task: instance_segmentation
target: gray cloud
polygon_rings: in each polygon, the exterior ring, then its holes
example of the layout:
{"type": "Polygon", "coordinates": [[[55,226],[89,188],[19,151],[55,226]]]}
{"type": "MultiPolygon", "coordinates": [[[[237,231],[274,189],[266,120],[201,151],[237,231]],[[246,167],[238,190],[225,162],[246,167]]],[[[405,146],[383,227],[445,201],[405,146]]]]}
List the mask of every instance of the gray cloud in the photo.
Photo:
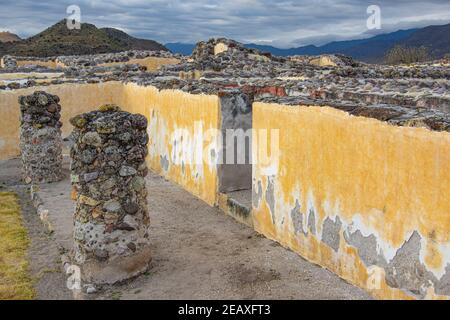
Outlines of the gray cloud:
{"type": "Polygon", "coordinates": [[[266,43],[282,47],[286,47],[310,44],[319,44],[332,40],[353,38],[373,33],[367,31],[366,22],[368,15],[365,10],[370,4],[380,5],[382,18],[382,30],[377,30],[377,33],[435,24],[442,24],[450,22],[450,0],[433,0],[429,1],[403,0],[392,1],[384,0],[373,1],[343,0],[316,0],[310,1],[294,0],[163,0],[42,0],[38,2],[30,0],[20,0],[10,1],[0,0],[0,30],[9,30],[25,37],[35,34],[66,17],[66,7],[73,4],[80,6],[82,15],[82,22],[89,22],[101,27],[116,27],[138,37],[154,39],[163,43],[170,42],[180,42],[191,43],[217,36],[225,36],[244,42],[266,43]]]}

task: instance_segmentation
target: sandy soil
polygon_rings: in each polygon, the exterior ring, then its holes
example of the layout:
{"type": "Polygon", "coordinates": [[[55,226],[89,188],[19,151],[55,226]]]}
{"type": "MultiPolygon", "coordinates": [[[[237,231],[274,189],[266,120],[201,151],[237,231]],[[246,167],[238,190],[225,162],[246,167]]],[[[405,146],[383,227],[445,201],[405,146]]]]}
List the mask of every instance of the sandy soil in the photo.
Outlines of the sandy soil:
{"type": "MultiPolygon", "coordinates": [[[[153,257],[150,271],[143,275],[124,284],[103,288],[95,294],[88,295],[87,299],[370,299],[368,294],[344,281],[332,273],[303,259],[296,254],[261,236],[251,229],[239,223],[216,208],[211,207],[174,184],[154,174],[150,174],[147,180],[151,221],[151,238],[153,257]]],[[[51,219],[55,224],[55,230],[52,241],[69,248],[71,244],[72,213],[74,203],[70,199],[70,183],[68,179],[59,183],[42,185],[41,194],[51,214],[51,219]]],[[[17,163],[0,163],[0,180],[5,172],[13,170],[17,163]]],[[[31,234],[41,227],[29,224],[31,234]]],[[[44,245],[49,250],[53,252],[53,245],[44,245]]],[[[31,259],[40,259],[30,255],[31,259]]],[[[55,284],[53,290],[59,288],[55,284]]],[[[60,290],[66,292],[65,288],[60,290]]]]}

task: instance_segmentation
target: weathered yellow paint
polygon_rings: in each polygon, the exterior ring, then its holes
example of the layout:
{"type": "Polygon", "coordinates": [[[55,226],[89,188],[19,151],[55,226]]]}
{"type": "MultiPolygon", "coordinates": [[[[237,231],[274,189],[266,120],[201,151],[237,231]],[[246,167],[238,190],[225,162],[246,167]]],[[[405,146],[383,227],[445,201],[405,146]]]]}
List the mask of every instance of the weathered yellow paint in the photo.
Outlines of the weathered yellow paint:
{"type": "MultiPolygon", "coordinates": [[[[18,96],[27,95],[39,90],[58,95],[62,107],[61,116],[63,136],[67,136],[73,129],[68,120],[75,115],[93,110],[103,104],[112,103],[119,105],[126,111],[145,115],[149,121],[149,131],[150,137],[149,148],[150,154],[147,160],[151,169],[179,184],[192,193],[211,205],[217,204],[217,168],[205,162],[198,164],[186,164],[183,171],[182,166],[171,163],[168,170],[164,170],[161,165],[161,156],[165,156],[170,163],[174,144],[171,140],[174,130],[179,128],[186,129],[193,137],[196,122],[202,125],[204,131],[219,128],[219,101],[218,96],[196,95],[174,90],[159,90],[151,86],[146,87],[133,84],[123,84],[119,82],[107,82],[98,84],[67,84],[38,87],[8,91],[0,91],[0,159],[7,159],[19,155],[19,111],[18,96]],[[163,152],[155,146],[165,146],[163,152]]],[[[202,148],[207,148],[211,141],[204,141],[202,148]]]]}
{"type": "Polygon", "coordinates": [[[1,73],[0,76],[0,80],[20,80],[34,78],[50,79],[59,77],[63,75],[63,73],[42,73],[32,72],[30,73],[1,73]]]}
{"type": "MultiPolygon", "coordinates": [[[[60,62],[58,59],[45,61],[41,60],[29,60],[26,59],[22,60],[16,60],[16,62],[19,67],[29,65],[36,65],[44,67],[46,67],[54,69],[59,67],[63,68],[66,67],[64,63],[60,62]]],[[[3,57],[0,61],[0,68],[4,68],[4,62],[3,57]]]]}
{"type": "MultiPolygon", "coordinates": [[[[214,205],[217,201],[217,168],[204,162],[198,165],[194,164],[187,164],[183,165],[173,163],[171,156],[174,151],[174,130],[183,128],[193,138],[195,131],[195,124],[201,124],[203,131],[219,128],[219,100],[217,96],[201,95],[195,95],[176,90],[159,90],[153,87],[143,87],[132,83],[125,85],[124,106],[128,111],[145,115],[149,121],[149,150],[148,165],[156,172],[181,185],[190,192],[202,199],[210,205],[214,205]],[[169,166],[167,170],[161,165],[161,156],[169,162],[169,166]]],[[[212,141],[202,141],[202,149],[206,149],[212,141]]]]}
{"type": "MultiPolygon", "coordinates": [[[[161,66],[165,65],[176,64],[180,63],[180,60],[175,58],[152,57],[151,57],[146,57],[148,58],[138,59],[130,59],[129,61],[125,62],[124,63],[127,64],[138,64],[147,68],[147,71],[157,71],[161,66]]],[[[110,62],[112,63],[107,63],[99,64],[99,66],[112,66],[122,64],[124,62],[110,62]]]]}
{"type": "Polygon", "coordinates": [[[29,65],[36,65],[44,67],[52,68],[53,69],[57,68],[58,64],[55,60],[50,60],[46,61],[40,60],[16,60],[17,64],[19,67],[29,65]]]}
{"type": "Polygon", "coordinates": [[[202,76],[202,72],[199,70],[192,70],[194,71],[190,71],[184,72],[186,71],[180,71],[179,74],[179,78],[185,80],[197,80],[201,78],[202,76]]]}
{"type": "Polygon", "coordinates": [[[45,91],[59,96],[62,107],[61,113],[62,129],[63,137],[68,135],[73,129],[68,120],[75,115],[93,110],[103,104],[121,101],[122,93],[122,84],[118,82],[108,82],[100,84],[66,84],[36,87],[7,91],[0,91],[0,159],[6,159],[20,155],[19,142],[19,122],[20,112],[18,100],[18,96],[31,94],[35,91],[45,91]]]}
{"type": "Polygon", "coordinates": [[[328,56],[320,56],[320,57],[312,59],[308,62],[311,64],[319,66],[337,66],[335,62],[328,56]]]}
{"type": "MultiPolygon", "coordinates": [[[[422,128],[397,127],[374,119],[351,116],[344,112],[328,107],[283,106],[274,104],[255,103],[253,109],[253,128],[255,133],[260,129],[279,129],[279,168],[274,178],[275,224],[265,194],[269,179],[262,174],[262,167],[256,162],[253,171],[253,180],[261,182],[263,193],[260,206],[253,209],[254,226],[256,230],[292,249],[308,259],[329,269],[345,279],[367,290],[378,298],[404,299],[412,297],[400,290],[389,287],[383,279],[379,289],[371,289],[367,283],[369,272],[359,257],[356,249],[345,242],[342,229],[339,251],[335,252],[320,240],[323,222],[328,217],[338,216],[345,226],[355,223],[363,224],[364,229],[374,233],[381,248],[393,252],[400,248],[414,230],[418,231],[426,245],[421,247],[425,252],[423,262],[429,270],[441,276],[449,260],[449,253],[442,249],[450,243],[450,134],[446,132],[435,132],[422,128]],[[315,210],[317,236],[294,232],[290,214],[297,198],[301,204],[305,222],[309,206],[315,210]]],[[[431,288],[428,293],[428,298],[449,298],[436,296],[431,288]]]]}
{"type": "Polygon", "coordinates": [[[229,47],[224,43],[217,43],[214,47],[214,55],[217,55],[224,52],[228,51],[229,47]]]}

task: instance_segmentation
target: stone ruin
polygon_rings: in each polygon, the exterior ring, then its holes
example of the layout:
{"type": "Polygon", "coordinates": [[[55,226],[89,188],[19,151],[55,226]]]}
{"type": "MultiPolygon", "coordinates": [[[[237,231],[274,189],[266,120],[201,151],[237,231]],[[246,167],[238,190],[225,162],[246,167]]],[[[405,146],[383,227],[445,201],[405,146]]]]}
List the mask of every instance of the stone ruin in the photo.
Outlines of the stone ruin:
{"type": "Polygon", "coordinates": [[[95,111],[79,115],[71,119],[71,123],[75,128],[73,132],[74,144],[71,149],[71,179],[76,197],[76,207],[74,217],[75,262],[82,267],[82,278],[89,283],[102,284],[113,284],[137,275],[147,270],[150,259],[148,226],[150,222],[147,206],[147,192],[144,178],[148,172],[145,160],[147,153],[148,135],[146,131],[147,121],[144,116],[121,111],[119,107],[114,105],[106,105],[95,111]]]}
{"type": "Polygon", "coordinates": [[[7,55],[3,57],[1,63],[1,67],[7,69],[13,69],[17,68],[17,62],[15,58],[11,56],[7,55]]]}
{"type": "Polygon", "coordinates": [[[62,146],[60,114],[61,108],[59,104],[59,97],[41,91],[37,91],[31,95],[19,97],[21,115],[20,122],[20,143],[23,179],[27,183],[33,183],[54,182],[62,179],[62,146]]]}
{"type": "MultiPolygon", "coordinates": [[[[146,86],[156,98],[166,94],[163,89],[178,90],[191,95],[214,95],[218,97],[221,117],[220,130],[258,128],[258,122],[254,123],[253,110],[262,110],[261,103],[271,103],[295,108],[306,106],[337,109],[355,117],[376,119],[392,126],[419,127],[423,135],[444,136],[450,132],[450,77],[449,58],[408,65],[374,65],[363,63],[341,55],[303,56],[279,57],[246,47],[235,41],[221,38],[199,43],[190,57],[179,57],[179,63],[163,65],[160,69],[150,72],[136,65],[101,65],[110,62],[123,62],[152,55],[147,53],[119,53],[78,57],[57,57],[65,65],[52,70],[48,68],[27,69],[23,66],[10,70],[0,70],[0,75],[22,71],[46,72],[52,75],[33,76],[22,81],[16,79],[0,81],[0,92],[7,95],[15,90],[37,86],[51,86],[50,90],[66,94],[61,85],[72,86],[89,84],[89,90],[100,90],[93,84],[98,83],[105,86],[102,92],[111,95],[105,101],[119,101],[132,110],[142,110],[146,108],[135,94],[135,84],[144,93],[146,86]],[[117,80],[124,91],[116,97],[111,91],[119,87],[107,84],[117,80]]],[[[74,135],[76,142],[72,150],[72,177],[77,203],[75,221],[76,261],[82,267],[86,281],[94,283],[113,283],[136,275],[146,269],[150,258],[146,233],[148,220],[142,179],[146,171],[144,161],[147,139],[143,124],[146,120],[142,116],[142,128],[135,127],[132,115],[119,111],[116,107],[106,106],[102,110],[75,117],[72,122],[75,126],[74,135]],[[123,271],[129,266],[135,266],[129,271],[123,271]],[[124,120],[119,124],[116,116],[124,120]]],[[[253,227],[252,210],[265,200],[275,218],[274,210],[276,183],[268,176],[266,190],[258,183],[252,181],[254,167],[247,163],[237,166],[217,166],[218,204],[222,210],[229,210],[240,221],[253,227]],[[231,191],[251,191],[257,201],[253,207],[239,198],[232,198],[231,191]]],[[[337,235],[346,228],[339,219],[334,223],[328,219],[322,242],[340,255],[337,235]]],[[[390,277],[395,271],[385,269],[388,281],[386,288],[416,290],[411,296],[424,297],[424,287],[406,282],[402,276],[390,277]]],[[[305,234],[298,225],[305,225],[306,214],[296,204],[291,214],[295,236],[305,234]]],[[[364,241],[374,242],[374,237],[361,237],[359,232],[340,242],[355,246],[364,241]]],[[[437,294],[448,294],[448,271],[439,283],[434,279],[437,294]]],[[[424,283],[431,279],[420,265],[413,281],[418,279],[424,283]]],[[[155,153],[155,160],[165,160],[160,174],[168,176],[166,154],[155,153]]],[[[405,261],[419,256],[415,251],[404,256],[405,261]]],[[[102,104],[94,94],[90,105],[102,104]]],[[[380,296],[399,298],[381,291],[380,296]]],[[[350,277],[351,282],[357,283],[362,279],[350,277]]],[[[312,222],[311,234],[315,234],[315,222],[312,222]]],[[[422,241],[436,241],[426,235],[422,241]]],[[[156,114],[155,118],[164,120],[165,116],[156,114]]],[[[154,139],[160,139],[159,133],[156,129],[154,139]]],[[[447,163],[442,162],[443,173],[447,163]]],[[[320,265],[325,266],[328,261],[324,260],[320,265]]],[[[218,151],[219,156],[227,150],[218,151]]],[[[178,97],[180,92],[171,92],[178,97]]],[[[180,107],[172,103],[174,109],[180,107]]]]}

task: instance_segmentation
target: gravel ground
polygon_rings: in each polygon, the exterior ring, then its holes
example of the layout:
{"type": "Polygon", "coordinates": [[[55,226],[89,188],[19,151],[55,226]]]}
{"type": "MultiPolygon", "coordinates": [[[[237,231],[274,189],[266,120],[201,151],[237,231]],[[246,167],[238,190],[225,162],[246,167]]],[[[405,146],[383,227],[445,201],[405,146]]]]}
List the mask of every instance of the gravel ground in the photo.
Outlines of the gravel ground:
{"type": "MultiPolygon", "coordinates": [[[[296,254],[261,236],[251,229],[239,223],[216,208],[212,208],[176,185],[154,174],[149,174],[147,181],[151,222],[151,243],[153,258],[149,272],[124,284],[103,288],[96,293],[86,296],[87,299],[370,299],[369,295],[362,290],[346,282],[327,270],[306,261],[296,254]]],[[[58,183],[42,185],[40,194],[50,212],[50,219],[54,222],[55,231],[52,237],[47,236],[37,221],[27,223],[33,243],[29,253],[36,270],[43,264],[53,265],[52,260],[57,260],[58,244],[70,249],[71,241],[72,215],[74,202],[70,200],[70,183],[68,179],[58,183]]],[[[51,279],[38,282],[39,299],[68,298],[64,275],[60,272],[49,272],[44,274],[51,279]],[[51,291],[54,293],[45,295],[44,291],[51,291]]],[[[0,163],[0,181],[6,181],[8,176],[15,175],[20,162],[14,160],[0,163]]],[[[30,215],[29,221],[39,219],[25,210],[24,216],[30,215]]]]}

